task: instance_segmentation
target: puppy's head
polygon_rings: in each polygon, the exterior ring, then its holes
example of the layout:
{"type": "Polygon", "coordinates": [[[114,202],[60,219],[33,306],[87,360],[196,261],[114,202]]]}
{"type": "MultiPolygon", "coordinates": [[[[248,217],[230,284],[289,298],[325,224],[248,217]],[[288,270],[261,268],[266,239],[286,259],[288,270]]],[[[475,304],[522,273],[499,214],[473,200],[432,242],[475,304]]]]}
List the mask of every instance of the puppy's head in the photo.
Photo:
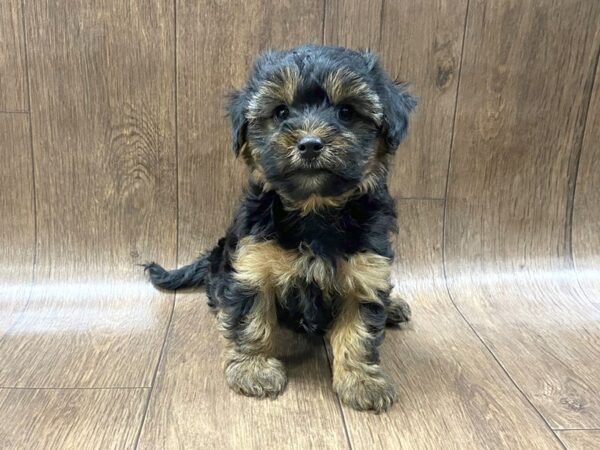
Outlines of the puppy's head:
{"type": "Polygon", "coordinates": [[[404,86],[394,83],[382,70],[374,54],[340,48],[307,45],[287,51],[268,52],[258,57],[246,87],[230,96],[228,110],[232,125],[233,145],[236,155],[242,155],[254,174],[286,198],[299,202],[312,196],[336,197],[360,188],[367,189],[385,175],[388,156],[393,153],[406,133],[409,114],[415,105],[414,99],[405,91],[404,86]]]}

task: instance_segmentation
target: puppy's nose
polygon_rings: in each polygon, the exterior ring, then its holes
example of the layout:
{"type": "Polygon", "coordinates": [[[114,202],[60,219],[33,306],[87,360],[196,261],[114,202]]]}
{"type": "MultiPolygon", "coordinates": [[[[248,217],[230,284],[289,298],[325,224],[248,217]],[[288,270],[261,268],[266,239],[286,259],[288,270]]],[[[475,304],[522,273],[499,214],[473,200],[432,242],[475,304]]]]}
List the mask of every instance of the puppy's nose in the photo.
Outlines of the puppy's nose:
{"type": "Polygon", "coordinates": [[[319,155],[323,148],[323,144],[320,138],[313,136],[305,136],[298,142],[297,147],[301,155],[305,158],[310,159],[314,159],[319,155]]]}

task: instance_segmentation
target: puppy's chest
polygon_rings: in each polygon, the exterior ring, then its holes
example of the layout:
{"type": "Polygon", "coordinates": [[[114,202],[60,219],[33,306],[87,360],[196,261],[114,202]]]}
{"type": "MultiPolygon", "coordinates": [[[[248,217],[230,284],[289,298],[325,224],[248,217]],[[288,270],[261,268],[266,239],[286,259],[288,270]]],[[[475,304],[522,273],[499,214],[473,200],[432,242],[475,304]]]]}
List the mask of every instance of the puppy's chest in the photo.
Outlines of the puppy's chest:
{"type": "Polygon", "coordinates": [[[313,255],[328,261],[355,253],[359,250],[364,243],[366,230],[364,223],[367,217],[356,217],[360,214],[342,210],[335,213],[311,214],[302,217],[296,212],[284,212],[274,215],[273,230],[269,237],[285,248],[299,251],[301,257],[313,255]]]}
{"type": "Polygon", "coordinates": [[[241,240],[234,259],[234,267],[237,274],[237,278],[249,284],[271,292],[281,297],[285,296],[294,289],[301,289],[307,286],[315,286],[325,293],[330,293],[335,290],[339,290],[340,262],[344,258],[327,258],[319,254],[308,244],[302,243],[295,249],[284,248],[277,240],[258,241],[253,238],[249,237],[241,240]]]}
{"type": "Polygon", "coordinates": [[[278,312],[281,320],[295,328],[299,328],[311,333],[319,333],[326,329],[332,315],[332,307],[335,301],[378,301],[379,293],[388,289],[390,285],[390,259],[372,252],[363,252],[332,258],[325,258],[316,254],[309,245],[301,245],[296,249],[286,249],[274,240],[257,240],[251,236],[240,240],[233,262],[236,279],[277,303],[278,312]]]}
{"type": "Polygon", "coordinates": [[[390,258],[371,252],[359,252],[352,254],[328,258],[316,254],[309,245],[301,245],[295,249],[284,248],[276,240],[257,240],[253,237],[246,237],[240,240],[233,261],[233,266],[237,280],[266,294],[276,296],[283,301],[289,293],[295,290],[317,289],[326,298],[333,296],[343,296],[355,298],[367,297],[372,298],[377,297],[377,291],[388,289],[391,264],[390,258]]]}

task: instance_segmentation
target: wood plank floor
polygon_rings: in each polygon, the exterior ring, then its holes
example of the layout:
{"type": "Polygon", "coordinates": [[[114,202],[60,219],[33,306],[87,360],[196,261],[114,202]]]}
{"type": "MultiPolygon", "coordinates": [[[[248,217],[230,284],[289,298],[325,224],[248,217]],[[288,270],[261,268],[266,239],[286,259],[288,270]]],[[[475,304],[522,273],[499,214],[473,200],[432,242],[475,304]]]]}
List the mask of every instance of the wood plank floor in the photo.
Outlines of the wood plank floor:
{"type": "Polygon", "coordinates": [[[594,0],[482,1],[478,0],[403,2],[384,0],[138,0],[91,2],[80,0],[0,1],[0,449],[268,449],[600,449],[600,106],[600,3],[594,0]],[[224,108],[225,94],[243,83],[255,54],[264,49],[294,46],[305,41],[375,49],[392,75],[410,82],[420,102],[409,136],[396,155],[389,183],[398,205],[400,232],[396,240],[395,290],[413,306],[413,322],[387,332],[381,362],[397,386],[399,401],[385,414],[358,413],[341,405],[331,386],[331,360],[326,343],[281,332],[277,351],[288,368],[289,385],[277,400],[255,400],[234,394],[227,388],[220,365],[223,343],[203,292],[164,293],[151,288],[138,264],[153,259],[170,267],[188,262],[221,235],[239,195],[245,170],[232,154],[224,108]]]}

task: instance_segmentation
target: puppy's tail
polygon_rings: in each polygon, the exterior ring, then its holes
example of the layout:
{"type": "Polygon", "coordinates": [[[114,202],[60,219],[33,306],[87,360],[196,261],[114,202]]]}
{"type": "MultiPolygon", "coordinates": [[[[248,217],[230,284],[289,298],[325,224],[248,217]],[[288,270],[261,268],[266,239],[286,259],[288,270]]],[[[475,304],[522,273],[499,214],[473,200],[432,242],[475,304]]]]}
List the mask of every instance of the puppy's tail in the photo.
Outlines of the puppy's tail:
{"type": "Polygon", "coordinates": [[[147,271],[151,281],[155,286],[170,290],[174,290],[182,288],[197,287],[204,285],[209,268],[209,262],[210,252],[207,252],[192,263],[175,270],[168,271],[159,265],[153,262],[144,264],[145,271],[147,271]]]}

